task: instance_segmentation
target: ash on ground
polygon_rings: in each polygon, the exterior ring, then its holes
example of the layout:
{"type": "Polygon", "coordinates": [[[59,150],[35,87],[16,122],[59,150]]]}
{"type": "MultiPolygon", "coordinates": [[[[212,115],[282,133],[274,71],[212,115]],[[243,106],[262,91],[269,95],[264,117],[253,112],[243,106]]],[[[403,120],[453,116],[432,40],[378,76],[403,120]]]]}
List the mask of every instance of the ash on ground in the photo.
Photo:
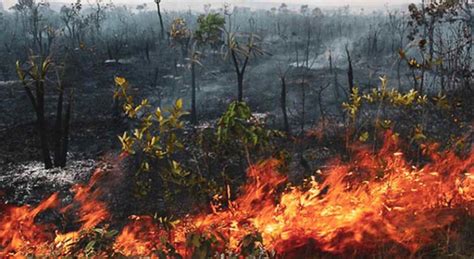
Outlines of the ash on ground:
{"type": "Polygon", "coordinates": [[[29,204],[36,203],[45,198],[44,194],[51,194],[56,192],[67,193],[74,184],[87,182],[93,172],[97,166],[97,161],[90,159],[70,159],[67,166],[64,168],[45,169],[43,163],[38,161],[29,161],[18,164],[11,164],[4,167],[0,175],[0,195],[4,202],[9,203],[14,201],[15,204],[29,204]]]}

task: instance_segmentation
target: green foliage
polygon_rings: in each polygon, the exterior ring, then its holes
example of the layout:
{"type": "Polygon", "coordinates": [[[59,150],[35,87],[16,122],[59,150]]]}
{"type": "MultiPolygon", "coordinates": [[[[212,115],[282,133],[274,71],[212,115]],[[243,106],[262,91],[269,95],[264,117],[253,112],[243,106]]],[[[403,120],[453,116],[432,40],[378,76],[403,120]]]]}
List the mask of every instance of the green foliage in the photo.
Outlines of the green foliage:
{"type": "MultiPolygon", "coordinates": [[[[454,109],[453,105],[446,95],[439,94],[430,98],[426,95],[422,95],[413,89],[407,92],[401,92],[388,86],[388,81],[384,76],[381,80],[381,86],[373,89],[365,93],[361,93],[358,88],[354,88],[348,103],[344,103],[343,107],[351,119],[351,127],[355,138],[362,142],[367,142],[372,139],[375,145],[378,132],[383,132],[387,130],[393,130],[403,134],[408,142],[415,144],[421,147],[424,143],[432,141],[427,131],[429,122],[427,119],[427,112],[438,113],[442,119],[444,115],[450,114],[454,109]]],[[[458,142],[453,141],[454,144],[458,142]]]]}
{"type": "Polygon", "coordinates": [[[356,86],[350,96],[350,101],[347,103],[343,103],[343,107],[349,115],[351,119],[356,120],[358,114],[363,104],[378,104],[390,106],[395,107],[414,108],[412,107],[422,106],[427,103],[427,95],[419,95],[417,91],[411,89],[408,93],[403,93],[393,88],[391,89],[388,88],[388,80],[384,77],[380,79],[382,83],[380,88],[376,88],[372,89],[369,93],[361,95],[360,91],[356,86]]]}
{"type": "Polygon", "coordinates": [[[241,144],[245,147],[251,148],[260,147],[267,147],[270,141],[271,136],[278,132],[267,130],[259,120],[253,116],[249,107],[246,103],[237,101],[230,104],[227,110],[220,119],[218,123],[217,133],[217,138],[220,143],[226,145],[230,143],[237,143],[241,144]]]}
{"type": "MultiPolygon", "coordinates": [[[[357,139],[361,142],[367,142],[372,136],[375,144],[378,131],[386,131],[395,127],[395,123],[390,118],[389,114],[393,115],[393,110],[398,113],[403,112],[406,114],[417,114],[425,108],[428,103],[428,97],[425,95],[420,95],[416,90],[411,90],[405,93],[399,91],[393,88],[388,88],[388,81],[386,77],[381,77],[381,86],[366,93],[361,93],[356,86],[350,96],[350,101],[347,103],[343,103],[343,107],[351,119],[351,125],[357,139]],[[361,112],[365,109],[367,111],[375,111],[375,117],[369,113],[361,115],[361,112]],[[374,129],[373,133],[368,131],[367,126],[374,129]],[[392,113],[388,113],[389,109],[392,113]]],[[[418,123],[414,125],[401,125],[411,127],[414,129],[422,129],[418,123]]]]}
{"type": "Polygon", "coordinates": [[[119,232],[115,230],[109,230],[106,228],[95,228],[82,233],[82,243],[87,243],[83,249],[84,252],[87,257],[95,256],[101,252],[106,251],[110,248],[113,242],[115,237],[119,232]]]}
{"type": "Polygon", "coordinates": [[[214,47],[222,43],[222,30],[226,22],[224,17],[218,13],[209,13],[211,14],[203,15],[205,14],[199,16],[197,21],[198,23],[198,27],[195,32],[194,36],[197,41],[202,44],[207,43],[214,47]]]}
{"type": "Polygon", "coordinates": [[[184,114],[182,101],[178,100],[170,109],[151,109],[149,102],[145,99],[138,102],[128,93],[129,85],[126,79],[121,77],[115,77],[116,89],[114,97],[123,102],[121,106],[132,127],[119,137],[122,147],[123,154],[130,157],[137,171],[135,175],[136,193],[140,196],[147,196],[153,193],[160,192],[167,202],[171,203],[183,193],[192,193],[196,199],[203,198],[209,200],[216,195],[222,195],[228,197],[227,189],[229,185],[233,186],[245,180],[244,175],[248,164],[274,155],[279,152],[272,143],[281,136],[279,132],[267,129],[263,120],[259,119],[253,115],[248,105],[242,102],[233,102],[218,121],[216,126],[190,135],[183,131],[184,124],[181,119],[184,114]],[[159,175],[159,180],[155,179],[155,175],[159,175]]]}
{"type": "Polygon", "coordinates": [[[214,246],[218,244],[217,238],[212,234],[206,234],[200,233],[194,232],[196,233],[191,233],[187,235],[186,246],[192,250],[192,257],[190,258],[196,259],[200,259],[211,258],[214,253],[214,246]]]}
{"type": "Polygon", "coordinates": [[[258,233],[254,233],[246,235],[243,239],[240,244],[240,253],[244,256],[257,256],[261,253],[263,249],[261,249],[263,241],[263,238],[261,234],[257,232],[258,233]]]}
{"type": "Polygon", "coordinates": [[[352,120],[352,121],[356,121],[357,115],[362,104],[362,98],[359,93],[359,89],[356,87],[354,87],[351,94],[350,95],[350,102],[346,103],[344,102],[342,105],[344,109],[348,114],[352,120]]]}
{"type": "MultiPolygon", "coordinates": [[[[139,119],[138,127],[131,130],[131,133],[126,132],[119,138],[122,144],[122,151],[128,154],[134,154],[141,152],[149,156],[161,159],[172,156],[175,151],[183,148],[182,143],[178,140],[176,132],[184,127],[184,123],[180,120],[182,116],[187,114],[183,109],[183,103],[181,99],[178,99],[173,107],[166,109],[164,113],[160,108],[156,108],[153,113],[149,108],[150,106],[147,99],[143,99],[138,105],[135,104],[132,96],[128,95],[127,91],[128,87],[128,83],[125,79],[117,77],[116,81],[117,90],[114,98],[122,98],[126,101],[123,105],[124,113],[131,119],[139,119]],[[159,135],[153,134],[159,131],[159,135]]],[[[178,166],[174,165],[175,169],[178,166]]]]}
{"type": "Polygon", "coordinates": [[[33,80],[37,82],[38,81],[44,81],[51,65],[53,61],[49,58],[47,58],[39,62],[38,61],[34,56],[31,56],[28,62],[28,67],[27,69],[23,69],[19,61],[17,61],[16,66],[17,74],[20,81],[25,84],[28,76],[33,80]]]}
{"type": "Polygon", "coordinates": [[[253,56],[255,57],[262,56],[269,54],[268,52],[264,51],[261,45],[261,39],[258,35],[252,34],[247,38],[247,42],[243,43],[240,40],[237,34],[232,32],[226,32],[227,40],[226,38],[226,43],[225,47],[227,51],[224,53],[226,57],[235,55],[238,59],[242,58],[243,60],[248,59],[253,56]]]}
{"type": "Polygon", "coordinates": [[[88,257],[92,257],[99,256],[105,254],[113,254],[113,245],[115,238],[119,232],[116,230],[109,229],[109,225],[105,225],[107,226],[87,229],[82,230],[77,233],[77,235],[67,236],[62,240],[56,243],[54,249],[54,256],[77,255],[88,257]]]}
{"type": "MultiPolygon", "coordinates": [[[[115,77],[116,89],[114,98],[122,102],[122,108],[126,116],[131,122],[132,128],[119,136],[123,154],[132,157],[137,170],[135,176],[136,194],[144,197],[159,186],[154,178],[155,172],[159,172],[161,187],[165,200],[170,202],[180,193],[184,191],[192,192],[197,196],[203,195],[209,198],[217,194],[225,192],[225,185],[235,177],[228,174],[229,165],[236,161],[241,164],[238,168],[247,168],[243,163],[244,153],[248,157],[250,153],[258,159],[260,152],[271,149],[271,138],[280,134],[278,132],[266,129],[264,123],[253,116],[250,109],[245,103],[237,102],[232,103],[218,122],[217,129],[209,134],[202,134],[198,135],[197,143],[184,143],[180,140],[183,133],[184,124],[181,119],[183,115],[187,114],[183,109],[183,101],[178,99],[171,108],[163,109],[151,109],[147,98],[136,103],[133,97],[128,93],[129,85],[126,79],[121,77],[115,77]],[[215,175],[204,171],[217,169],[221,174],[215,175]],[[189,168],[197,169],[190,172],[189,168]],[[194,144],[199,145],[194,148],[194,144]]],[[[241,177],[243,172],[235,175],[241,177]]]]}
{"type": "MultiPolygon", "coordinates": [[[[183,102],[179,98],[172,107],[168,108],[163,111],[159,108],[152,110],[147,99],[143,99],[139,104],[135,104],[133,97],[128,94],[128,83],[125,78],[115,77],[116,89],[114,97],[120,100],[124,100],[123,106],[123,110],[127,117],[135,122],[136,127],[123,133],[119,138],[122,145],[122,152],[127,155],[131,155],[136,157],[140,160],[139,165],[138,174],[152,171],[152,165],[156,166],[155,170],[160,170],[160,177],[165,181],[171,181],[176,182],[190,174],[188,173],[175,158],[177,152],[181,151],[184,147],[178,136],[179,131],[183,129],[184,123],[181,119],[186,113],[183,109],[183,102]]],[[[146,182],[142,181],[138,183],[143,187],[140,194],[145,195],[148,187],[146,182]]]]}

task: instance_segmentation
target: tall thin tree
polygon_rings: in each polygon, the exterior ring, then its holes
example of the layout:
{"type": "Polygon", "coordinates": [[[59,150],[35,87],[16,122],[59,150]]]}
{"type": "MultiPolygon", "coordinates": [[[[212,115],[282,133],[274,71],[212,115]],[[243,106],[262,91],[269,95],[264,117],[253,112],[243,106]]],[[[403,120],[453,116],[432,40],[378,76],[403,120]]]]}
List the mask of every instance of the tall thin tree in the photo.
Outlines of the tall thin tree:
{"type": "Polygon", "coordinates": [[[161,11],[161,0],[155,0],[155,1],[157,8],[157,12],[160,24],[160,31],[161,39],[163,40],[165,37],[165,31],[164,26],[163,19],[161,11]]]}

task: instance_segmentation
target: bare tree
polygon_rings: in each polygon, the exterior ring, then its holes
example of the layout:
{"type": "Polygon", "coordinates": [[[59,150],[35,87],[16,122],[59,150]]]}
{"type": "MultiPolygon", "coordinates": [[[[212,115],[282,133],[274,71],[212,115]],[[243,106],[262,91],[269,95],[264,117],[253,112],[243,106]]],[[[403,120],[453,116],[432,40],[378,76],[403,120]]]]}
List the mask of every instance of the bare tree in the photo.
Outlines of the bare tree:
{"type": "Polygon", "coordinates": [[[13,6],[12,9],[19,13],[22,18],[23,29],[25,34],[25,39],[31,38],[32,42],[28,48],[42,55],[44,54],[43,43],[43,31],[46,27],[44,23],[44,18],[41,10],[48,7],[48,4],[34,0],[19,0],[18,3],[13,6]]]}
{"type": "Polygon", "coordinates": [[[444,75],[455,76],[449,81],[458,82],[462,82],[466,88],[470,88],[470,84],[472,76],[471,63],[472,33],[472,20],[471,4],[465,0],[454,0],[452,1],[431,2],[425,5],[425,0],[419,8],[415,3],[409,6],[410,17],[409,26],[412,28],[407,38],[415,45],[417,45],[421,55],[421,62],[413,58],[409,60],[408,64],[416,69],[421,71],[420,81],[418,87],[419,92],[423,93],[425,82],[425,77],[428,72],[436,77],[441,72],[442,87],[444,84],[444,75]],[[445,38],[452,43],[448,44],[444,44],[443,40],[439,41],[436,47],[435,33],[439,27],[439,31],[449,33],[445,38]],[[450,62],[446,58],[450,59],[454,64],[458,64],[447,70],[445,64],[450,62]]]}
{"type": "Polygon", "coordinates": [[[165,38],[165,30],[164,26],[163,19],[161,11],[161,0],[155,0],[155,3],[157,7],[157,14],[159,19],[160,25],[160,31],[161,39],[164,40],[165,38]]]}
{"type": "Polygon", "coordinates": [[[69,5],[71,6],[64,6],[61,8],[60,15],[61,21],[63,22],[67,32],[65,34],[69,39],[72,48],[75,48],[76,46],[80,46],[82,40],[81,37],[82,33],[80,32],[83,26],[84,26],[84,22],[81,17],[80,13],[82,9],[82,5],[80,0],[76,0],[78,1],[69,5]]]}
{"type": "Polygon", "coordinates": [[[17,64],[17,70],[18,76],[31,103],[36,115],[37,121],[37,128],[39,135],[41,147],[41,152],[44,164],[46,169],[50,169],[54,166],[60,167],[64,167],[66,163],[69,135],[69,124],[71,115],[72,97],[71,93],[64,117],[63,116],[63,108],[65,88],[57,71],[58,82],[57,84],[59,93],[58,98],[55,129],[54,150],[54,164],[51,158],[50,147],[47,132],[48,128],[45,109],[46,105],[45,100],[45,88],[48,81],[47,75],[52,65],[51,58],[42,59],[37,57],[31,56],[26,68],[22,68],[19,61],[17,64]]]}
{"type": "MultiPolygon", "coordinates": [[[[283,69],[281,64],[279,64],[278,69],[278,76],[280,80],[281,85],[280,102],[280,106],[282,111],[283,121],[283,127],[286,133],[290,135],[290,128],[288,119],[287,100],[287,77],[291,67],[292,66],[288,65],[283,69]]],[[[291,58],[287,63],[287,64],[291,63],[291,58]]]]}
{"type": "Polygon", "coordinates": [[[351,93],[353,92],[354,84],[353,68],[352,63],[352,59],[347,45],[346,44],[345,48],[347,56],[348,64],[348,70],[347,72],[348,78],[349,92],[351,93]]]}
{"type": "Polygon", "coordinates": [[[252,56],[257,56],[267,54],[259,47],[259,42],[260,38],[254,34],[250,34],[247,38],[247,43],[244,45],[239,42],[236,34],[225,30],[227,37],[226,44],[225,46],[227,50],[225,56],[230,56],[237,76],[238,98],[239,102],[243,101],[244,78],[245,74],[249,61],[252,56]]]}
{"type": "Polygon", "coordinates": [[[50,63],[49,59],[42,62],[40,62],[41,66],[36,65],[34,59],[30,59],[31,67],[28,71],[22,70],[18,61],[17,64],[17,71],[20,79],[23,84],[24,88],[36,114],[37,120],[37,128],[39,133],[41,146],[41,150],[44,163],[46,169],[50,169],[53,165],[51,160],[47,137],[47,128],[45,116],[45,105],[44,101],[45,97],[45,79],[47,71],[49,67],[50,63]],[[32,80],[31,82],[27,82],[27,75],[31,76],[32,80]]]}
{"type": "Polygon", "coordinates": [[[401,77],[401,65],[403,60],[399,54],[403,51],[404,47],[404,40],[407,34],[408,22],[407,16],[404,12],[392,11],[388,11],[388,26],[391,34],[393,38],[392,42],[391,49],[394,54],[398,56],[397,61],[397,78],[399,90],[402,86],[401,77]],[[397,40],[399,44],[395,44],[397,40]]]}

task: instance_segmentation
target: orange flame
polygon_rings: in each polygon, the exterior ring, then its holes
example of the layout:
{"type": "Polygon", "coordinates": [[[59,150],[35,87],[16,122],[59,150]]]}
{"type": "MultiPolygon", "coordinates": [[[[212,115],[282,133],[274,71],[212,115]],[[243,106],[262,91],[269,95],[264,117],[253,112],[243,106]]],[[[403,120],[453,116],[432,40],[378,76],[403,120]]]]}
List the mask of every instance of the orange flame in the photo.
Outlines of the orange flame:
{"type": "Polygon", "coordinates": [[[78,212],[79,223],[81,224],[80,230],[62,234],[53,225],[39,224],[35,221],[37,216],[41,213],[49,209],[55,209],[60,205],[58,194],[53,194],[33,209],[28,205],[20,207],[8,207],[0,212],[0,257],[27,255],[31,254],[36,255],[50,255],[52,250],[63,254],[67,254],[71,246],[78,240],[80,231],[92,228],[107,218],[108,214],[105,204],[97,199],[102,192],[98,189],[93,190],[95,185],[102,175],[99,169],[93,175],[91,181],[86,185],[76,185],[72,188],[75,193],[74,200],[76,202],[59,210],[63,213],[74,210],[75,212],[75,205],[79,203],[78,212]]]}
{"type": "Polygon", "coordinates": [[[43,245],[54,236],[47,225],[36,224],[35,219],[38,214],[57,205],[58,201],[57,193],[52,195],[52,196],[40,203],[37,207],[32,209],[31,207],[26,205],[21,207],[9,207],[0,212],[0,257],[5,257],[8,255],[15,255],[17,252],[22,251],[29,253],[35,253],[44,249],[43,245]]]}
{"type": "MultiPolygon", "coordinates": [[[[78,214],[80,221],[82,225],[81,229],[89,229],[97,225],[109,217],[109,215],[106,204],[103,202],[99,201],[100,194],[101,196],[103,191],[99,188],[95,188],[97,183],[102,177],[102,171],[98,169],[94,172],[90,181],[87,186],[79,185],[75,185],[72,189],[75,194],[74,199],[79,205],[78,214]]],[[[67,211],[72,209],[74,204],[72,204],[62,209],[63,213],[67,211]]]]}
{"type": "Polygon", "coordinates": [[[163,237],[167,237],[167,233],[156,225],[151,217],[147,216],[140,217],[135,216],[131,217],[132,222],[126,226],[124,228],[121,233],[116,239],[114,246],[114,250],[126,256],[147,255],[152,251],[162,250],[164,247],[163,240],[162,242],[163,237]]]}
{"type": "MultiPolygon", "coordinates": [[[[295,258],[299,252],[309,250],[340,254],[353,253],[357,251],[371,251],[385,244],[394,244],[412,253],[433,242],[434,233],[451,223],[462,213],[474,214],[474,154],[472,150],[466,159],[461,159],[451,152],[432,154],[432,162],[420,168],[413,167],[404,159],[404,155],[397,149],[398,143],[389,136],[385,145],[379,153],[375,155],[363,149],[358,151],[353,163],[348,165],[336,161],[332,163],[332,169],[325,173],[325,179],[321,184],[313,180],[309,182],[309,188],[292,187],[278,198],[277,187],[286,181],[286,177],[277,172],[278,162],[273,160],[251,167],[248,172],[249,183],[243,187],[240,197],[230,204],[228,209],[220,212],[188,217],[174,230],[172,242],[183,254],[188,255],[185,244],[186,238],[191,232],[212,233],[219,239],[222,251],[241,252],[242,241],[247,234],[257,232],[262,235],[264,249],[295,258]]],[[[130,235],[131,227],[127,228],[117,240],[116,246],[120,246],[121,242],[133,243],[150,242],[149,235],[143,239],[136,234],[130,235]]],[[[130,250],[130,254],[135,254],[136,250],[130,250]]]]}
{"type": "MultiPolygon", "coordinates": [[[[153,256],[156,251],[168,249],[167,243],[172,244],[181,255],[189,258],[194,248],[190,247],[188,237],[194,233],[214,234],[218,242],[212,245],[217,252],[245,254],[245,237],[259,232],[263,240],[260,246],[266,250],[291,258],[301,258],[307,251],[338,254],[370,253],[382,246],[394,247],[394,252],[414,253],[436,241],[436,233],[457,220],[461,214],[474,215],[474,149],[462,159],[451,152],[438,152],[435,144],[424,149],[432,160],[423,166],[414,167],[406,160],[395,138],[389,136],[383,148],[376,155],[360,147],[349,164],[336,160],[330,163],[327,171],[322,173],[323,179],[320,183],[313,178],[304,187],[289,187],[282,193],[278,191],[287,181],[286,177],[278,172],[279,161],[271,160],[250,167],[248,171],[248,183],[242,187],[236,200],[229,202],[227,209],[213,207],[212,213],[184,217],[171,231],[166,231],[149,216],[132,216],[131,221],[116,238],[112,248],[117,253],[127,256],[153,256]]],[[[58,207],[58,196],[54,194],[33,209],[28,206],[6,208],[0,212],[0,257],[12,255],[45,255],[58,248],[64,256],[72,253],[69,248],[80,238],[80,231],[94,227],[110,218],[105,203],[98,200],[102,192],[96,185],[101,175],[98,170],[87,186],[77,185],[74,189],[77,209],[72,205],[62,208],[61,212],[76,211],[81,225],[78,231],[62,234],[52,226],[35,222],[35,218],[43,211],[58,207]]]]}

